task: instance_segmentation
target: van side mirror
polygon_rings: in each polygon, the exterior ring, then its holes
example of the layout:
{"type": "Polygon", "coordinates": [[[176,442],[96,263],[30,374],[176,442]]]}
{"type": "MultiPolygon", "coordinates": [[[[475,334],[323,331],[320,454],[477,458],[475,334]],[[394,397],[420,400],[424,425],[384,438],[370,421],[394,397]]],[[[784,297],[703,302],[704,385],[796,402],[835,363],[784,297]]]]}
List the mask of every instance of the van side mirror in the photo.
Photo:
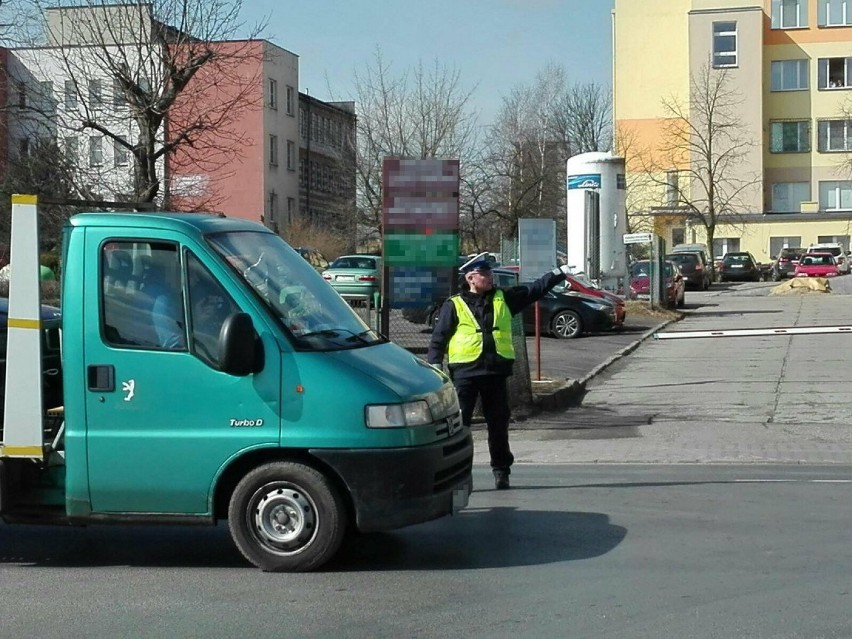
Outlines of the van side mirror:
{"type": "Polygon", "coordinates": [[[251,318],[247,313],[235,312],[227,317],[223,323],[219,337],[219,360],[222,371],[237,376],[246,376],[259,369],[256,365],[258,349],[256,337],[251,318]]]}

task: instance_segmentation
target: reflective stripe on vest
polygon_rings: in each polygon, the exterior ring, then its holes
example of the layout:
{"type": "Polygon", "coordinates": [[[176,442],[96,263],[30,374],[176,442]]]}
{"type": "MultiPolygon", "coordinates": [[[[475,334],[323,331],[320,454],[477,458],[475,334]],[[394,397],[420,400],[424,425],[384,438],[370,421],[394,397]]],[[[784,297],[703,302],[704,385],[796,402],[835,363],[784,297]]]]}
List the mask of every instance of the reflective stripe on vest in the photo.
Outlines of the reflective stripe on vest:
{"type": "MultiPolygon", "coordinates": [[[[448,364],[466,363],[474,361],[482,354],[483,348],[482,329],[468,306],[460,296],[456,295],[450,298],[453,302],[458,318],[458,327],[448,343],[448,364]]],[[[515,356],[512,338],[512,319],[511,314],[505,302],[502,291],[498,289],[493,296],[494,322],[492,330],[497,354],[505,359],[514,360],[515,356]]]]}

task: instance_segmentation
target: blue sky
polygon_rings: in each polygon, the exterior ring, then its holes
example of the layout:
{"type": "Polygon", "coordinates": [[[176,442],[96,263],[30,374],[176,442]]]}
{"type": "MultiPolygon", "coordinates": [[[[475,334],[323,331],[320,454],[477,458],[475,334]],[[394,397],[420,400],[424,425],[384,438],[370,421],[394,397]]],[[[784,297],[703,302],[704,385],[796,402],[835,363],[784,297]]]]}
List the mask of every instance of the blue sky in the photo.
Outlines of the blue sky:
{"type": "Polygon", "coordinates": [[[300,56],[300,89],[320,99],[353,99],[353,72],[367,68],[378,45],[395,76],[421,61],[428,67],[436,60],[459,69],[464,87],[474,89],[473,104],[484,122],[491,120],[511,88],[530,81],[551,61],[565,66],[571,81],[611,84],[611,0],[319,0],[288,2],[277,0],[244,0],[244,17],[251,22],[269,15],[266,39],[300,56]]]}

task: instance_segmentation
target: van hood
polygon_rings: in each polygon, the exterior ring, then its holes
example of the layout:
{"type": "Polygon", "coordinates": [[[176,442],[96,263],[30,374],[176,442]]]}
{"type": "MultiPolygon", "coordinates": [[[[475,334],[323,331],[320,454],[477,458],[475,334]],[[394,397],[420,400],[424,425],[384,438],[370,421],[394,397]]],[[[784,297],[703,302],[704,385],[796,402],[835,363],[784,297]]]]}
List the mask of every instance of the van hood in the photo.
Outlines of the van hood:
{"type": "Polygon", "coordinates": [[[355,369],[359,375],[370,377],[387,388],[402,400],[406,400],[414,396],[427,394],[439,390],[447,380],[445,376],[423,360],[392,342],[388,342],[368,347],[330,352],[325,354],[343,365],[355,369]]]}

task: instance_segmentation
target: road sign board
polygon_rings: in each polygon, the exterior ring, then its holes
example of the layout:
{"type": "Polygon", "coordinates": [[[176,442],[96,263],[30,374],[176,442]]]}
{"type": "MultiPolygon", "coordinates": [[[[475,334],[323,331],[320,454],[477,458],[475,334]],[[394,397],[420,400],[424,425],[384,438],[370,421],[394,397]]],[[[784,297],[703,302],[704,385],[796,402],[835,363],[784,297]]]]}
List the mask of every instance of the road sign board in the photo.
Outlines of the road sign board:
{"type": "Polygon", "coordinates": [[[649,232],[645,232],[643,233],[628,233],[623,235],[623,240],[624,244],[647,243],[652,243],[653,234],[649,232]]]}

